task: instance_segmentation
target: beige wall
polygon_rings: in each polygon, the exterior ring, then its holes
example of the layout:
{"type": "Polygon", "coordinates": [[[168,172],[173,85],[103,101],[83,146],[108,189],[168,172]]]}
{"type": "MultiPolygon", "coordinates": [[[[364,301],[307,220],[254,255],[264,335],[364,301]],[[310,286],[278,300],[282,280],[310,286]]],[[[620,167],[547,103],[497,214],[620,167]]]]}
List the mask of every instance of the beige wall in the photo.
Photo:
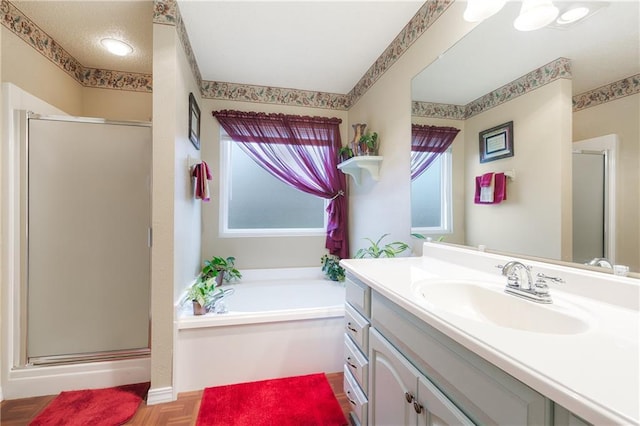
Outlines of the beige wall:
{"type": "Polygon", "coordinates": [[[2,81],[12,83],[24,90],[36,96],[42,100],[62,110],[71,115],[83,116],[82,101],[82,86],[74,79],[2,25],[2,81]]]}
{"type": "Polygon", "coordinates": [[[620,140],[617,161],[618,172],[616,198],[616,263],[629,265],[633,271],[640,271],[640,229],[639,225],[640,209],[640,126],[638,120],[640,116],[640,93],[573,113],[573,141],[579,141],[609,134],[617,134],[620,140]]]}
{"type": "Polygon", "coordinates": [[[534,91],[468,119],[465,124],[466,148],[466,200],[465,204],[466,232],[466,244],[474,246],[481,244],[493,249],[542,257],[568,260],[571,256],[571,145],[571,80],[558,80],[534,91]],[[482,131],[509,121],[514,121],[514,156],[481,164],[479,160],[478,133],[482,131]],[[515,169],[516,180],[507,182],[507,201],[496,205],[476,205],[473,201],[475,189],[475,177],[488,172],[502,172],[515,169]]]}
{"type": "MultiPolygon", "coordinates": [[[[414,76],[475,26],[462,20],[464,4],[456,2],[438,19],[358,101],[349,111],[349,123],[367,123],[368,129],[379,132],[381,142],[380,153],[384,158],[381,165],[379,182],[365,178],[359,187],[350,182],[350,250],[353,255],[359,248],[369,245],[363,238],[377,238],[385,233],[391,234],[384,242],[400,240],[410,242],[410,173],[411,99],[410,80],[414,76]]],[[[350,128],[349,138],[354,136],[350,128]]]]}
{"type": "Polygon", "coordinates": [[[226,109],[248,111],[330,117],[337,117],[343,120],[340,129],[343,146],[347,141],[347,112],[323,109],[228,101],[221,101],[206,99],[202,101],[202,156],[212,169],[213,177],[210,187],[212,198],[211,202],[203,204],[203,232],[202,236],[203,258],[209,258],[213,256],[236,256],[236,265],[240,269],[290,267],[301,267],[320,266],[320,257],[326,253],[324,236],[294,237],[261,237],[223,238],[219,237],[220,179],[220,127],[218,122],[212,115],[212,111],[226,109]]]}
{"type": "Polygon", "coordinates": [[[89,117],[98,117],[112,120],[137,121],[151,121],[152,117],[152,93],[107,89],[83,87],[81,92],[82,98],[82,115],[89,117]]]}

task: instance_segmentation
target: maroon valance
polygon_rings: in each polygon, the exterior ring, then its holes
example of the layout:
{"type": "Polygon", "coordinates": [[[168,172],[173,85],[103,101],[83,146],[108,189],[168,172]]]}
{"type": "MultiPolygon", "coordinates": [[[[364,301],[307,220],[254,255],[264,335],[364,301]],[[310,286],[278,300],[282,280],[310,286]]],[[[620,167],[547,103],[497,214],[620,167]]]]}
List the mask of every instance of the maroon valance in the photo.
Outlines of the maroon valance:
{"type": "Polygon", "coordinates": [[[453,127],[422,125],[412,124],[411,159],[411,179],[414,180],[427,170],[428,168],[439,155],[447,150],[450,146],[460,130],[453,127]]]}

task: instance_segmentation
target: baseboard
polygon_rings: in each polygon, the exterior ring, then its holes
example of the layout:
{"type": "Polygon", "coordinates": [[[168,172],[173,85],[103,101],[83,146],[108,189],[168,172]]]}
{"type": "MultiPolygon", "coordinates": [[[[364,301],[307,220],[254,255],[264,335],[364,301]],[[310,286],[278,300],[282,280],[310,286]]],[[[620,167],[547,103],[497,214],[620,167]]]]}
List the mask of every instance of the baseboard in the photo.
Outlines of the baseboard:
{"type": "Polygon", "coordinates": [[[149,405],[153,405],[170,402],[174,401],[173,394],[173,387],[164,387],[162,388],[150,389],[147,395],[147,399],[146,404],[149,405]]]}
{"type": "Polygon", "coordinates": [[[3,393],[2,391],[2,387],[0,387],[0,402],[3,401],[4,401],[3,393]]]}

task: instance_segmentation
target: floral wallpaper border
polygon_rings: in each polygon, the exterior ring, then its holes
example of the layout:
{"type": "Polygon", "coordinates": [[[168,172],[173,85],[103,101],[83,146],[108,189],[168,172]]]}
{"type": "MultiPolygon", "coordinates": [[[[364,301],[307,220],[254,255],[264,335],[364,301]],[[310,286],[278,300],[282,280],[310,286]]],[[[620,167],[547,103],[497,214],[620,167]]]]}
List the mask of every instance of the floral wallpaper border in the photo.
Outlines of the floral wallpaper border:
{"type": "Polygon", "coordinates": [[[526,74],[519,78],[463,106],[459,105],[433,104],[425,102],[412,102],[412,115],[424,117],[457,119],[464,120],[528,93],[543,86],[559,79],[572,79],[571,60],[564,58],[559,58],[526,74]]]}
{"type": "Polygon", "coordinates": [[[4,26],[52,62],[85,87],[90,87],[141,92],[152,92],[152,74],[135,73],[98,69],[85,67],[65,50],[52,38],[11,3],[7,0],[1,0],[0,7],[1,19],[4,26]]]}
{"type": "Polygon", "coordinates": [[[575,112],[628,96],[640,93],[640,73],[609,84],[586,92],[573,97],[573,111],[575,112]]]}

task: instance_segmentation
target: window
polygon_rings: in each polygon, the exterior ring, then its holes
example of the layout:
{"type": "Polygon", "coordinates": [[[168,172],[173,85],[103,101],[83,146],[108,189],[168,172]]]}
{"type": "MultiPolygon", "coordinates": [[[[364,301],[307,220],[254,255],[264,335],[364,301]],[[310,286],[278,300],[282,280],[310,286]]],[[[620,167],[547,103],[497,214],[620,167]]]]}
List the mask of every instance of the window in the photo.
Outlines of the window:
{"type": "Polygon", "coordinates": [[[435,159],[425,172],[411,182],[412,232],[425,234],[444,233],[452,233],[452,201],[451,189],[452,173],[452,158],[451,147],[435,159]]]}
{"type": "Polygon", "coordinates": [[[255,163],[223,130],[221,136],[221,169],[222,173],[221,186],[221,236],[265,236],[324,235],[326,231],[326,203],[324,199],[301,191],[282,182],[255,163]]]}

